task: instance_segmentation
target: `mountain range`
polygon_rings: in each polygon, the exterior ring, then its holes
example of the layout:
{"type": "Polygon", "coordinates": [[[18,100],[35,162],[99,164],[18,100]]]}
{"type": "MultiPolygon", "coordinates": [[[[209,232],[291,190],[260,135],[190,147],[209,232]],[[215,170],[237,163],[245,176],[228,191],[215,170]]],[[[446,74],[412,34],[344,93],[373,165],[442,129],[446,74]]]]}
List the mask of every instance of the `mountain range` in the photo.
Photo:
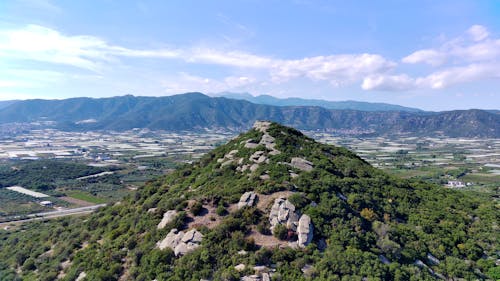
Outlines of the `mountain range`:
{"type": "Polygon", "coordinates": [[[252,129],[210,152],[194,163],[180,167],[176,171],[149,182],[119,202],[107,206],[88,216],[29,223],[0,232],[0,280],[169,280],[173,281],[226,280],[262,281],[271,280],[496,280],[500,277],[500,268],[495,265],[499,249],[498,223],[500,214],[494,200],[471,192],[462,192],[423,182],[397,178],[375,168],[347,149],[319,143],[292,128],[269,122],[256,122],[252,129]]]}
{"type": "Polygon", "coordinates": [[[278,106],[316,106],[323,107],[328,109],[343,110],[375,111],[393,111],[416,112],[423,112],[423,110],[416,108],[406,107],[398,105],[383,103],[364,102],[348,100],[349,101],[331,101],[316,99],[288,98],[282,99],[267,95],[254,96],[247,93],[236,93],[224,92],[217,95],[220,96],[233,99],[246,100],[256,104],[262,104],[278,106]]]}
{"type": "Polygon", "coordinates": [[[484,137],[500,138],[500,114],[479,110],[462,110],[439,112],[371,111],[345,110],[334,110],[316,106],[276,106],[252,103],[244,100],[238,100],[221,97],[210,97],[197,92],[178,95],[161,97],[136,97],[131,95],[107,98],[75,98],[60,100],[25,100],[16,102],[0,109],[0,124],[4,123],[44,121],[55,121],[57,128],[65,130],[127,130],[135,128],[144,128],[174,131],[222,128],[237,131],[247,130],[256,120],[269,120],[292,126],[304,130],[320,130],[353,135],[393,135],[400,134],[416,136],[484,137]]]}

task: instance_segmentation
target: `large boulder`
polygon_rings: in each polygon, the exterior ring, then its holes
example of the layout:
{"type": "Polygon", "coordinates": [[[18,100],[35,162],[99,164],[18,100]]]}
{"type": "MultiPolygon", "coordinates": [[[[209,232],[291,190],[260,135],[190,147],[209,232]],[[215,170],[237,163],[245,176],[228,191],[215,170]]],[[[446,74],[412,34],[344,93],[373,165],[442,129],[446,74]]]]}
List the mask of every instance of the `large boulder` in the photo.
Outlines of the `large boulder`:
{"type": "Polygon", "coordinates": [[[170,211],[165,212],[162,219],[158,225],[157,228],[159,229],[163,229],[166,225],[174,220],[177,214],[177,211],[173,210],[168,210],[170,211]]]}
{"type": "Polygon", "coordinates": [[[272,207],[270,212],[269,219],[271,227],[270,228],[272,232],[274,228],[277,224],[285,225],[289,229],[296,231],[298,224],[299,216],[294,205],[289,201],[283,198],[277,198],[274,203],[272,207]]]}
{"type": "Polygon", "coordinates": [[[251,191],[247,192],[245,192],[241,197],[238,203],[238,209],[240,209],[244,207],[251,207],[254,205],[256,198],[257,197],[255,193],[251,191]]]}
{"type": "Polygon", "coordinates": [[[303,171],[311,171],[313,168],[313,163],[305,159],[297,157],[292,157],[290,165],[293,167],[299,169],[303,171]]]}
{"type": "Polygon", "coordinates": [[[203,235],[195,229],[193,229],[185,233],[176,229],[172,229],[167,235],[165,239],[157,243],[157,247],[161,250],[166,249],[164,248],[169,248],[173,250],[176,256],[180,256],[192,251],[199,247],[202,241],[203,235]]]}
{"type": "Polygon", "coordinates": [[[311,218],[307,215],[302,215],[299,220],[297,232],[298,234],[298,240],[297,242],[298,246],[302,248],[306,246],[312,241],[313,235],[313,225],[311,221],[311,218]]]}

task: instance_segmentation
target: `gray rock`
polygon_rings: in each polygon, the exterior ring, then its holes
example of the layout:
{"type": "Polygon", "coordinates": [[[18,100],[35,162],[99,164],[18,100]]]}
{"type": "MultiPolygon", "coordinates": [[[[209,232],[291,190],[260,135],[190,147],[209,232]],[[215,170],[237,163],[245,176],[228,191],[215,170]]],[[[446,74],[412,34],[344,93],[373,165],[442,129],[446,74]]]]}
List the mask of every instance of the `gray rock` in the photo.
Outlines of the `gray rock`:
{"type": "Polygon", "coordinates": [[[250,207],[251,207],[254,205],[256,197],[256,195],[254,192],[250,191],[251,192],[245,192],[241,197],[239,202],[238,203],[238,209],[240,209],[247,206],[250,207]]]}
{"type": "Polygon", "coordinates": [[[184,237],[184,232],[180,231],[179,233],[177,229],[172,229],[163,240],[157,243],[157,247],[161,250],[162,250],[168,247],[169,248],[173,249],[181,242],[183,235],[184,237]]]}
{"type": "Polygon", "coordinates": [[[261,175],[259,178],[263,180],[269,180],[270,178],[271,177],[267,174],[263,174],[265,175],[261,175]]]}
{"type": "Polygon", "coordinates": [[[194,250],[199,247],[202,240],[203,235],[201,233],[194,229],[191,230],[186,233],[182,232],[183,231],[178,232],[177,229],[172,229],[167,235],[165,239],[157,243],[157,247],[162,250],[168,247],[174,250],[175,255],[178,256],[183,255],[194,250]]]}
{"type": "Polygon", "coordinates": [[[179,243],[174,249],[174,254],[177,256],[184,255],[189,251],[188,249],[188,245],[184,243],[179,243]]]}
{"type": "Polygon", "coordinates": [[[269,273],[262,273],[262,277],[261,280],[264,281],[269,281],[271,280],[270,277],[269,273]]]}
{"type": "Polygon", "coordinates": [[[262,265],[258,266],[254,266],[253,269],[255,272],[259,274],[263,272],[267,272],[268,270],[269,269],[265,266],[262,265]]]}
{"type": "Polygon", "coordinates": [[[257,162],[262,156],[266,157],[264,155],[264,151],[259,151],[261,150],[254,152],[249,158],[250,161],[257,162]]]}
{"type": "Polygon", "coordinates": [[[165,213],[164,214],[162,219],[160,222],[157,227],[159,229],[163,229],[166,225],[174,220],[177,214],[177,211],[174,210],[170,210],[165,213]]]}
{"type": "Polygon", "coordinates": [[[244,276],[239,280],[244,281],[261,281],[261,278],[257,275],[250,275],[248,276],[244,276]]]}
{"type": "Polygon", "coordinates": [[[297,157],[292,157],[290,165],[293,167],[299,169],[303,171],[311,171],[313,168],[313,163],[305,159],[297,157]]]}
{"type": "Polygon", "coordinates": [[[246,141],[245,140],[245,144],[244,147],[247,148],[252,149],[256,148],[259,144],[254,142],[252,142],[254,141],[250,139],[246,141]]]}
{"type": "Polygon", "coordinates": [[[268,129],[271,124],[271,122],[267,121],[255,121],[253,128],[257,130],[258,131],[263,132],[267,132],[268,129]]]}
{"type": "Polygon", "coordinates": [[[249,169],[251,172],[255,172],[259,167],[259,164],[252,164],[249,169]]]}
{"type": "Polygon", "coordinates": [[[310,217],[307,215],[302,215],[299,220],[297,233],[298,231],[298,240],[297,242],[299,247],[304,247],[308,245],[312,240],[313,236],[313,226],[310,217]]]}
{"type": "Polygon", "coordinates": [[[246,265],[244,264],[239,264],[234,267],[235,269],[235,270],[239,271],[243,271],[246,267],[246,265]]]}
{"type": "Polygon", "coordinates": [[[296,209],[294,205],[289,201],[282,198],[277,198],[271,208],[269,219],[271,225],[270,229],[273,230],[275,226],[279,224],[284,225],[289,229],[296,230],[298,224],[299,216],[295,211],[296,209]]]}

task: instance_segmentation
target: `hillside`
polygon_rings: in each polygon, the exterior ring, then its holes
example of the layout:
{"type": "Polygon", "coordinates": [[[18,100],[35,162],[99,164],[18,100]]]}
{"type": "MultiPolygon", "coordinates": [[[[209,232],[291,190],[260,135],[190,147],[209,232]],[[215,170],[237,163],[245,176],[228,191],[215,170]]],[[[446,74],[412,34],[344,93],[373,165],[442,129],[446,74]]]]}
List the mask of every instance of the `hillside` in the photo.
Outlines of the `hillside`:
{"type": "Polygon", "coordinates": [[[56,280],[188,280],[383,280],[494,279],[500,278],[500,268],[495,265],[499,249],[498,221],[500,217],[496,203],[480,195],[450,190],[424,183],[398,179],[376,169],[346,149],[316,142],[294,129],[269,122],[257,122],[252,129],[209,153],[200,160],[146,184],[135,193],[117,204],[102,209],[88,217],[28,224],[18,229],[0,232],[0,280],[56,280]]]}
{"type": "Polygon", "coordinates": [[[240,132],[248,129],[257,120],[270,120],[305,130],[322,130],[351,135],[392,135],[399,134],[419,136],[482,137],[500,138],[500,115],[480,110],[453,111],[434,113],[414,113],[398,111],[381,111],[373,112],[349,110],[329,110],[321,107],[309,106],[274,106],[251,103],[247,101],[222,98],[212,98],[199,93],[189,93],[180,95],[161,97],[142,97],[126,96],[96,99],[86,98],[77,98],[61,100],[32,100],[20,101],[0,110],[0,123],[44,121],[55,121],[56,128],[67,130],[127,130],[135,128],[144,128],[173,131],[188,130],[202,130],[206,128],[222,128],[240,132]]]}
{"type": "Polygon", "coordinates": [[[226,92],[219,94],[220,96],[233,99],[246,100],[256,104],[263,104],[277,106],[316,106],[323,107],[328,109],[343,110],[373,111],[393,111],[416,112],[423,112],[420,109],[385,103],[379,103],[355,101],[350,100],[344,101],[331,101],[315,99],[289,98],[280,99],[269,95],[265,95],[253,96],[249,94],[241,93],[230,93],[226,92]]]}
{"type": "Polygon", "coordinates": [[[6,101],[0,101],[0,109],[4,108],[10,105],[15,103],[16,102],[18,101],[14,100],[8,100],[6,101]]]}

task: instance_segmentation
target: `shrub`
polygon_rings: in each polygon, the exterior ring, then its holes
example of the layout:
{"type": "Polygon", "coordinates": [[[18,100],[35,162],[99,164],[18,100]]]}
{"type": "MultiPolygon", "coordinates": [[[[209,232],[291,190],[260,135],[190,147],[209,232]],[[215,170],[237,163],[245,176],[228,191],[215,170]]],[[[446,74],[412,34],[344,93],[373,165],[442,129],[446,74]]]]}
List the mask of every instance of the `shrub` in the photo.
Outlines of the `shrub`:
{"type": "Polygon", "coordinates": [[[275,226],[273,230],[273,235],[277,238],[281,240],[285,240],[287,238],[288,234],[288,229],[283,225],[279,224],[275,226]]]}
{"type": "Polygon", "coordinates": [[[202,203],[197,201],[197,202],[194,203],[190,208],[190,212],[195,216],[199,215],[201,212],[203,208],[203,207],[202,203]]]}

